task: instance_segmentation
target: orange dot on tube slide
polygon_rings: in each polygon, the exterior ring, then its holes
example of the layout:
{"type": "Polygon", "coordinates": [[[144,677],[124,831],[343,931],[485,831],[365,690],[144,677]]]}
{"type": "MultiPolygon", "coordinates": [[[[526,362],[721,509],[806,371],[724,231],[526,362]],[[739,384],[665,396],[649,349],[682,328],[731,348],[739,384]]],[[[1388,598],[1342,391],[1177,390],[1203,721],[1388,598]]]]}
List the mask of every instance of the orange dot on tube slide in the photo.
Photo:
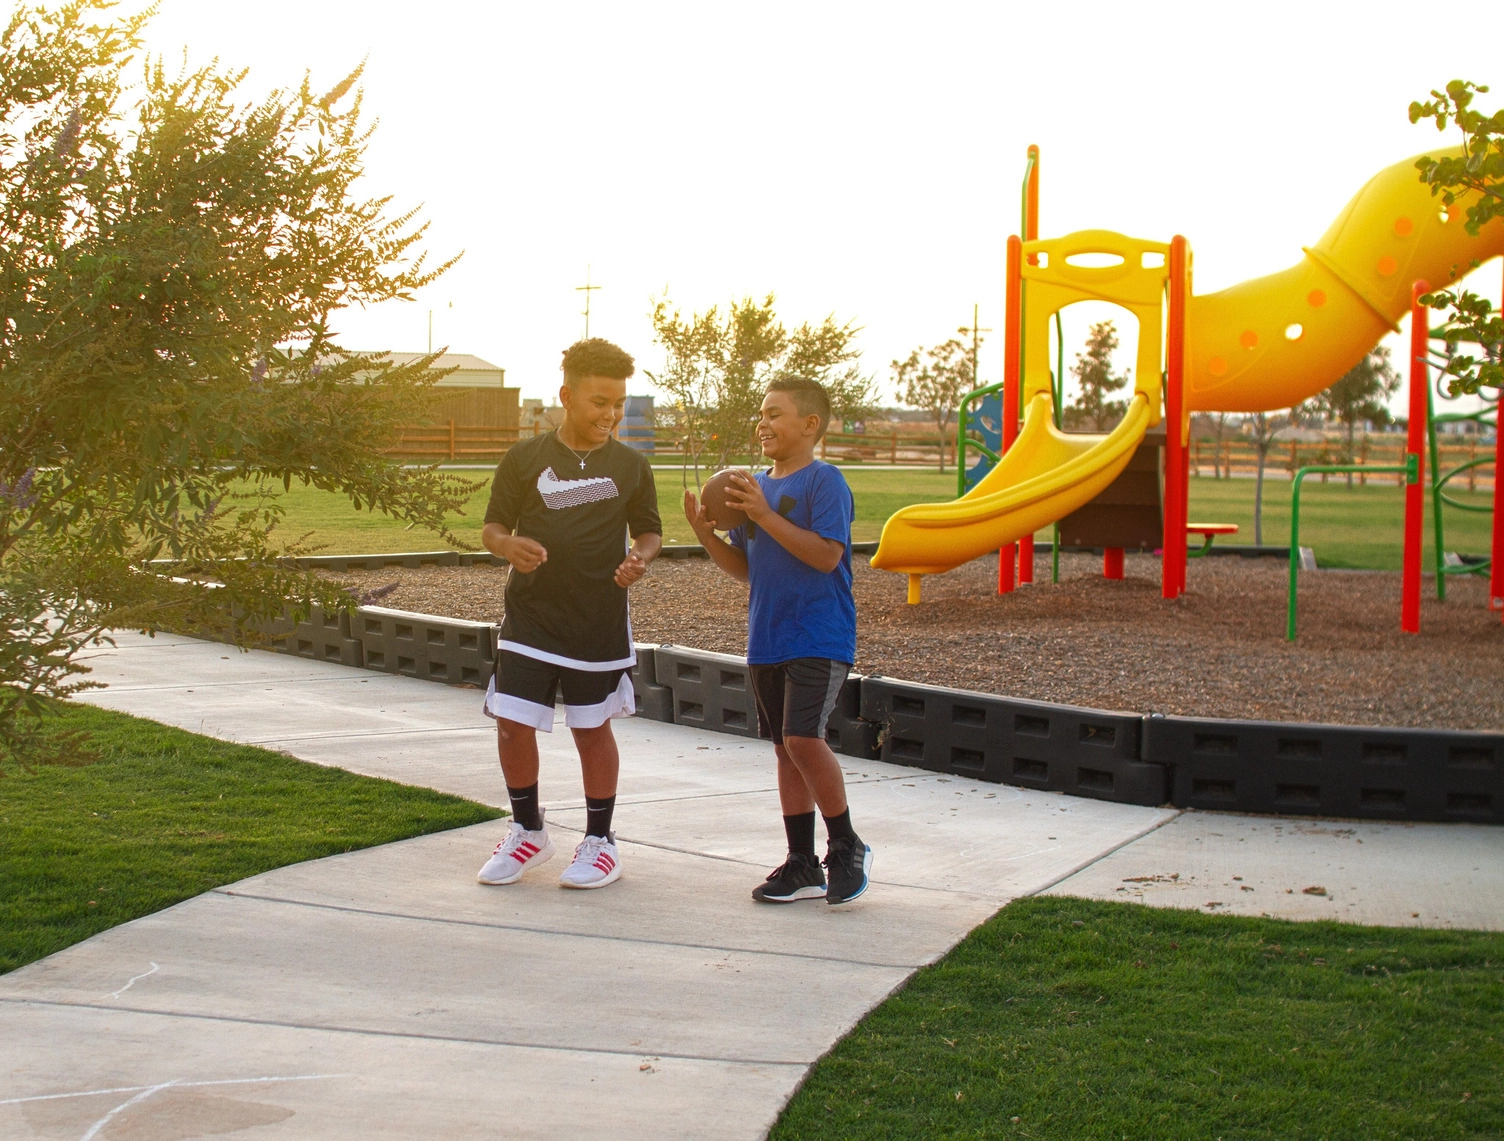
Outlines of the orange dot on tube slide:
{"type": "Polygon", "coordinates": [[[1239,340],[1242,346],[1247,349],[1252,349],[1256,347],[1259,342],[1258,334],[1253,330],[1246,330],[1241,333],[1239,340]]]}
{"type": "Polygon", "coordinates": [[[1391,276],[1397,271],[1397,264],[1394,258],[1388,255],[1379,257],[1376,268],[1378,273],[1382,276],[1391,276]]]}
{"type": "Polygon", "coordinates": [[[1412,221],[1409,217],[1400,216],[1394,223],[1393,230],[1396,236],[1401,237],[1407,237],[1413,232],[1414,226],[1412,221]]]}
{"type": "Polygon", "coordinates": [[[1208,370],[1211,375],[1215,377],[1220,377],[1225,375],[1228,370],[1228,365],[1226,359],[1220,356],[1211,358],[1208,363],[1208,370]]]}
{"type": "Polygon", "coordinates": [[[1327,296],[1324,290],[1318,289],[1313,289],[1308,295],[1307,299],[1309,304],[1313,307],[1322,307],[1326,302],[1327,296]]]}

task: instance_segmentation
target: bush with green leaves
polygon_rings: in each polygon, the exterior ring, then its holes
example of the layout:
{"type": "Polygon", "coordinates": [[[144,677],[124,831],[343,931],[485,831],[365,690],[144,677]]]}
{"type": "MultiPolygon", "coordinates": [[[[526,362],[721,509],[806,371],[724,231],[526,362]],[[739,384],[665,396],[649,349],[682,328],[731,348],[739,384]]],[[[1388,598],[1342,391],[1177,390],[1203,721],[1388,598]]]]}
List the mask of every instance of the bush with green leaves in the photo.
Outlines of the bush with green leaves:
{"type": "Polygon", "coordinates": [[[425,228],[412,211],[392,212],[389,199],[356,196],[371,128],[362,124],[358,69],[324,94],[309,83],[252,100],[240,94],[247,72],[210,67],[174,71],[139,54],[146,14],[118,17],[104,0],[78,0],[58,8],[19,8],[0,32],[0,501],[0,760],[45,761],[35,723],[51,703],[89,684],[78,652],[113,628],[213,628],[247,640],[290,599],[340,605],[335,589],[279,566],[277,557],[300,550],[296,538],[280,534],[277,492],[297,482],[340,492],[353,502],[446,534],[444,517],[463,503],[467,485],[431,470],[401,468],[382,456],[401,426],[423,416],[433,378],[428,357],[401,367],[339,347],[334,323],[341,310],[410,296],[449,266],[428,266],[418,247],[425,228]],[[212,589],[191,581],[197,569],[220,583],[212,589]],[[176,560],[177,575],[159,574],[161,559],[176,560]]]}

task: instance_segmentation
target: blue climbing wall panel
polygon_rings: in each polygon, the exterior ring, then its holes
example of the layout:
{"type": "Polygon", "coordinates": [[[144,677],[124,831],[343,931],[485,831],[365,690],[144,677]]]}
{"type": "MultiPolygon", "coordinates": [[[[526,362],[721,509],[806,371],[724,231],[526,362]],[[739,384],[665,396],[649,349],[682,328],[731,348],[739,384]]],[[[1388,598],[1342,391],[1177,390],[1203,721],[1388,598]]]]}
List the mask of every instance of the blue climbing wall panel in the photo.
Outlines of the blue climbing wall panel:
{"type": "MultiPolygon", "coordinates": [[[[962,429],[977,432],[985,445],[995,453],[1001,453],[1001,427],[1002,411],[1001,394],[992,393],[967,409],[962,429]]],[[[965,472],[965,488],[968,493],[992,470],[995,462],[982,451],[969,451],[968,458],[976,457],[965,472]]]]}

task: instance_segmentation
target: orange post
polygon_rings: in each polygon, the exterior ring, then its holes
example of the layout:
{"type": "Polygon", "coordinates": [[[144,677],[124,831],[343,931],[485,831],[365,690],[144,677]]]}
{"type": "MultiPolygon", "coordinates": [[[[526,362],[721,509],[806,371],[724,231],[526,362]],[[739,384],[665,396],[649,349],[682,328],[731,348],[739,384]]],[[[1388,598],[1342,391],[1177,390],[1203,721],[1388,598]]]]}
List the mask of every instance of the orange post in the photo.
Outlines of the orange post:
{"type": "MultiPolygon", "coordinates": [[[[1024,241],[1030,241],[1038,239],[1039,165],[1039,148],[1032,144],[1028,149],[1028,155],[1031,161],[1025,195],[1024,241]]],[[[1018,566],[1018,576],[1020,584],[1031,584],[1034,580],[1034,537],[1032,533],[1021,537],[1019,543],[1018,566]]],[[[1038,255],[1030,255],[1028,260],[1031,265],[1038,265],[1038,255]]]]}
{"type": "Polygon", "coordinates": [[[1428,289],[1428,284],[1422,279],[1412,285],[1408,422],[1406,450],[1408,463],[1414,465],[1413,473],[1406,476],[1404,538],[1401,621],[1402,631],[1417,634],[1420,628],[1420,608],[1426,431],[1427,423],[1429,309],[1418,300],[1428,289]]]}
{"type": "Polygon", "coordinates": [[[1162,548],[1162,596],[1167,599],[1179,598],[1184,592],[1186,559],[1186,538],[1188,477],[1182,425],[1184,418],[1184,375],[1185,317],[1188,289],[1188,244],[1184,236],[1176,235],[1171,241],[1168,260],[1169,288],[1167,323],[1165,409],[1166,435],[1164,525],[1162,548]]]}
{"type": "MultiPolygon", "coordinates": [[[[1021,391],[1021,381],[1022,241],[1016,234],[1008,237],[1006,263],[1005,354],[1001,434],[1002,451],[1005,455],[1017,438],[1021,391]]],[[[1007,544],[999,549],[998,593],[1003,594],[1014,590],[1016,544],[1007,544]]]]}

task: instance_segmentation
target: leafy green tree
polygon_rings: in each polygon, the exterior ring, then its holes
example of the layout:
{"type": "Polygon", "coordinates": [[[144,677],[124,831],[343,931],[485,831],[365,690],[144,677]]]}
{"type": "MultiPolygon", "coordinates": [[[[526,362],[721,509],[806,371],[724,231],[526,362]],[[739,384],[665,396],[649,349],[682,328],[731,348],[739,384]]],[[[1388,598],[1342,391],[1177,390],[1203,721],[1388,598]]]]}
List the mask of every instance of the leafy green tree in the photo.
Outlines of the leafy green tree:
{"type": "Polygon", "coordinates": [[[753,431],[767,385],[777,378],[797,376],[818,380],[830,395],[834,419],[865,416],[873,403],[872,381],[860,371],[855,339],[859,329],[849,322],[839,326],[831,315],[819,324],[803,323],[790,333],[776,315],[774,294],[760,301],[749,298],[731,302],[723,316],[718,306],[687,318],[664,297],[656,301],[651,315],[656,341],[666,349],[667,364],[660,373],[647,375],[667,393],[686,434],[684,480],[692,467],[698,484],[701,457],[722,467],[752,447],[753,431]]]}
{"type": "Polygon", "coordinates": [[[939,471],[944,473],[947,431],[964,396],[977,388],[975,355],[972,345],[953,338],[929,349],[916,349],[903,361],[893,361],[890,366],[901,403],[927,411],[935,423],[940,440],[939,471]]]}
{"type": "Polygon", "coordinates": [[[281,535],[278,495],[295,481],[346,494],[356,507],[377,509],[446,535],[445,515],[461,508],[469,485],[432,471],[394,466],[381,453],[427,407],[430,357],[400,368],[341,349],[332,323],[343,308],[407,297],[448,266],[428,267],[416,247],[424,228],[410,211],[390,216],[388,199],[355,197],[370,129],[361,123],[357,70],[325,94],[309,84],[247,102],[237,92],[246,72],[208,67],[174,73],[151,61],[137,86],[125,82],[146,16],[107,19],[107,0],[79,0],[54,9],[19,8],[0,32],[0,513],[0,754],[27,764],[61,758],[38,751],[37,721],[57,699],[88,685],[78,653],[114,629],[207,628],[250,640],[291,599],[341,605],[336,588],[279,566],[278,557],[301,550],[296,536],[281,535]],[[175,560],[176,575],[161,575],[159,559],[175,560]]]}
{"type": "MultiPolygon", "coordinates": [[[[1462,135],[1464,155],[1438,159],[1427,156],[1416,161],[1420,176],[1447,207],[1466,200],[1466,232],[1476,236],[1485,225],[1504,216],[1504,108],[1489,117],[1471,107],[1475,95],[1489,92],[1489,87],[1455,79],[1442,91],[1432,90],[1430,101],[1410,103],[1409,121],[1432,120],[1439,132],[1454,123],[1462,135]]],[[[1504,388],[1504,317],[1484,298],[1466,289],[1436,290],[1422,298],[1429,307],[1447,312],[1446,338],[1449,350],[1445,367],[1451,394],[1474,393],[1485,387],[1504,388]],[[1481,356],[1456,351],[1460,344],[1474,345],[1481,356]]]]}
{"type": "MultiPolygon", "coordinates": [[[[1313,406],[1325,419],[1342,423],[1345,427],[1346,441],[1343,464],[1354,463],[1354,437],[1356,425],[1360,422],[1382,427],[1390,423],[1392,418],[1386,401],[1399,391],[1403,378],[1391,365],[1389,347],[1381,345],[1375,348],[1341,378],[1307,403],[1313,406]]],[[[1347,486],[1352,487],[1352,473],[1347,474],[1347,486]]]]}
{"type": "Polygon", "coordinates": [[[1112,367],[1112,353],[1120,346],[1114,323],[1108,320],[1090,326],[1085,351],[1077,354],[1071,373],[1076,378],[1079,388],[1076,398],[1063,410],[1064,426],[1070,429],[1098,432],[1107,430],[1124,415],[1127,406],[1125,401],[1108,399],[1109,395],[1124,388],[1130,378],[1128,374],[1114,374],[1112,367]]]}

